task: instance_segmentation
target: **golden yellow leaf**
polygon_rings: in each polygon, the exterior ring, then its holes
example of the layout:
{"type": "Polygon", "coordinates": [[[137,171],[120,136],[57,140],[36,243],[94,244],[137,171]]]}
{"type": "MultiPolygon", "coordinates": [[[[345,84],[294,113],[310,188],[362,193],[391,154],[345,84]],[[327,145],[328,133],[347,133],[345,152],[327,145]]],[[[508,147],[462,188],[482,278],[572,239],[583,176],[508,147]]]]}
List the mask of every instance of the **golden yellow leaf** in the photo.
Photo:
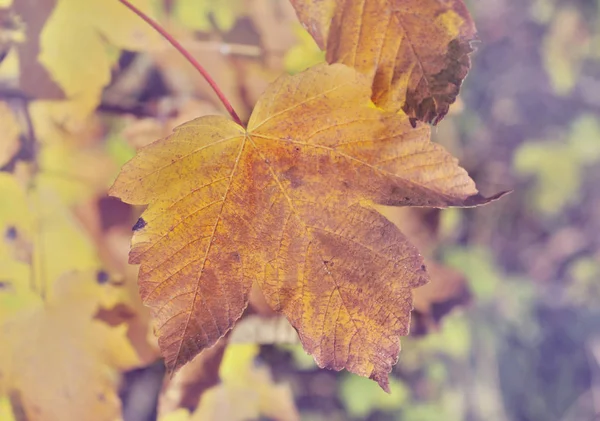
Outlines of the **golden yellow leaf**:
{"type": "Polygon", "coordinates": [[[142,300],[153,309],[161,349],[169,369],[177,369],[229,331],[246,306],[253,281],[257,281],[270,307],[287,316],[307,350],[321,367],[348,370],[374,379],[387,388],[387,374],[399,356],[399,336],[407,333],[412,305],[411,290],[427,282],[422,258],[396,227],[367,205],[371,202],[389,205],[442,207],[451,206],[473,206],[491,201],[479,195],[471,178],[441,146],[429,142],[429,128],[423,124],[412,130],[407,116],[383,111],[372,105],[369,79],[346,66],[322,64],[298,75],[281,77],[269,87],[254,109],[246,130],[224,117],[204,116],[176,128],[174,134],[144,148],[125,166],[109,192],[132,204],[150,204],[136,225],[129,262],[141,264],[139,278],[142,300]]]}
{"type": "MultiPolygon", "coordinates": [[[[67,273],[53,284],[54,289],[44,303],[38,296],[32,296],[26,306],[0,321],[0,340],[2,344],[0,355],[0,390],[5,390],[12,400],[17,402],[27,418],[42,421],[86,420],[111,421],[119,414],[120,402],[116,392],[119,369],[133,368],[138,362],[137,355],[125,337],[126,326],[113,328],[93,318],[99,307],[100,286],[96,281],[96,271],[67,273]]],[[[10,293],[2,290],[0,294],[10,293]]]]}
{"type": "Polygon", "coordinates": [[[100,263],[93,245],[56,194],[50,190],[38,187],[25,190],[10,174],[2,173],[0,177],[0,195],[10,198],[9,206],[0,207],[0,230],[3,239],[0,249],[0,369],[0,394],[6,393],[27,418],[43,421],[73,419],[100,420],[114,420],[120,405],[116,392],[119,370],[129,369],[139,364],[140,359],[127,336],[128,323],[114,328],[97,318],[103,309],[111,309],[127,301],[122,286],[109,282],[108,274],[100,270],[100,263]],[[20,252],[20,248],[27,248],[27,253],[20,252]]]}
{"type": "MultiPolygon", "coordinates": [[[[0,397],[0,418],[4,421],[16,421],[16,420],[13,414],[9,399],[5,397],[0,397]]],[[[1,2],[0,5],[1,7],[1,2]]]]}
{"type": "Polygon", "coordinates": [[[31,226],[33,222],[27,202],[25,189],[20,185],[16,179],[6,172],[0,172],[0,197],[7,198],[11,200],[5,200],[0,207],[0,230],[6,231],[9,227],[18,225],[23,226],[29,234],[31,231],[31,226]]]}
{"type": "Polygon", "coordinates": [[[161,416],[159,416],[158,420],[161,421],[190,421],[191,417],[189,410],[182,408],[179,409],[172,412],[169,412],[161,416]]]}
{"type": "Polygon", "coordinates": [[[278,384],[273,381],[268,367],[255,365],[255,361],[259,351],[259,345],[251,345],[229,345],[226,349],[220,369],[221,384],[210,389],[204,393],[199,406],[191,417],[191,421],[216,421],[220,420],[237,421],[243,421],[249,419],[257,419],[262,416],[283,421],[299,421],[299,415],[295,406],[291,390],[287,384],[278,384]]]}
{"type": "Polygon", "coordinates": [[[27,190],[18,183],[10,174],[0,172],[0,196],[10,198],[8,206],[0,206],[0,234],[3,240],[0,244],[0,258],[26,263],[34,268],[27,279],[26,285],[39,293],[51,294],[53,282],[65,273],[72,271],[100,270],[100,262],[93,244],[84,233],[82,228],[55,192],[49,189],[39,188],[27,190]]]}
{"type": "Polygon", "coordinates": [[[369,77],[373,84],[373,100],[377,105],[393,111],[403,109],[410,118],[435,124],[443,118],[458,94],[460,86],[470,67],[469,53],[473,50],[469,43],[475,38],[475,26],[462,0],[291,0],[300,20],[321,48],[326,51],[327,62],[351,65],[369,77]]]}
{"type": "Polygon", "coordinates": [[[75,147],[66,145],[54,144],[41,147],[38,156],[38,163],[40,170],[36,180],[39,187],[52,189],[57,192],[65,204],[74,204],[99,195],[104,195],[107,186],[118,168],[110,158],[105,150],[101,146],[89,147],[75,147]]]}
{"type": "MultiPolygon", "coordinates": [[[[40,51],[38,59],[48,71],[53,79],[62,89],[68,99],[76,100],[80,112],[84,114],[92,110],[99,102],[102,89],[109,83],[115,56],[109,52],[108,46],[131,50],[148,50],[162,41],[155,31],[118,1],[90,0],[83,2],[79,0],[57,0],[54,8],[40,34],[40,51]]],[[[131,2],[145,11],[150,10],[151,0],[138,0],[131,2]]]]}
{"type": "Polygon", "coordinates": [[[299,42],[288,50],[284,58],[284,64],[285,70],[289,73],[294,74],[316,64],[324,61],[324,54],[315,43],[308,32],[298,25],[293,27],[294,32],[299,42]]]}

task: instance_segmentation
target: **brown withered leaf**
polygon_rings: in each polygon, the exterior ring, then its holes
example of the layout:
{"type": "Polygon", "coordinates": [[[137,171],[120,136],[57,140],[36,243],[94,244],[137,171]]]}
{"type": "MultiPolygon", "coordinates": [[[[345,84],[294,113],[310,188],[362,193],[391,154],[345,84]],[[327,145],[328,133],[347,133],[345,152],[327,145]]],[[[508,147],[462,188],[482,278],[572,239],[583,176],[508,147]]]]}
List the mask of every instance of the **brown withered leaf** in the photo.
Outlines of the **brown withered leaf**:
{"type": "Polygon", "coordinates": [[[126,164],[109,192],[131,204],[150,204],[134,228],[130,263],[141,263],[139,281],[142,299],[153,311],[160,346],[169,369],[177,369],[228,332],[246,307],[251,286],[256,280],[270,306],[287,317],[296,330],[306,351],[313,355],[319,366],[337,370],[344,369],[375,379],[384,389],[388,389],[387,375],[399,355],[399,336],[407,333],[412,302],[411,290],[427,282],[421,256],[394,225],[367,205],[369,201],[387,205],[444,207],[481,205],[497,197],[487,199],[479,195],[471,178],[442,147],[429,141],[430,128],[423,124],[412,130],[408,117],[372,106],[370,79],[347,66],[322,64],[297,75],[281,77],[271,85],[257,103],[246,129],[223,117],[205,116],[179,126],[171,136],[144,147],[126,164]]]}
{"type": "Polygon", "coordinates": [[[373,100],[378,105],[392,111],[403,109],[411,119],[437,124],[445,115],[458,94],[460,86],[470,67],[469,53],[473,50],[470,44],[475,37],[476,29],[463,0],[291,0],[300,20],[326,54],[329,63],[337,62],[352,66],[370,77],[373,82],[373,100]]]}
{"type": "Polygon", "coordinates": [[[413,295],[414,305],[414,321],[413,330],[410,331],[412,335],[422,335],[438,328],[441,320],[455,308],[467,305],[471,302],[472,296],[467,282],[464,275],[459,271],[448,266],[442,264],[430,258],[426,258],[426,267],[431,280],[432,281],[420,288],[415,290],[413,295]]]}

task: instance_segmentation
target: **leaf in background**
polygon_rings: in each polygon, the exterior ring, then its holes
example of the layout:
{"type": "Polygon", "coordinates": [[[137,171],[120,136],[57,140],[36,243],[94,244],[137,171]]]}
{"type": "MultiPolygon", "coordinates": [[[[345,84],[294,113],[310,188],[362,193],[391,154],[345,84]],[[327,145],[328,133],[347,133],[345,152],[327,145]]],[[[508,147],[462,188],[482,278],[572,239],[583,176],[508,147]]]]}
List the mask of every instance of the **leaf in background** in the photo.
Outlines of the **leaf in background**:
{"type": "Polygon", "coordinates": [[[243,0],[176,0],[174,7],[173,14],[182,24],[190,29],[199,31],[208,32],[213,28],[212,20],[218,29],[224,32],[231,30],[240,14],[244,11],[243,0]]]}
{"type": "MultiPolygon", "coordinates": [[[[84,115],[94,109],[99,103],[102,90],[110,81],[111,67],[117,57],[109,52],[109,46],[135,51],[140,50],[151,50],[153,45],[159,45],[162,41],[155,31],[118,1],[90,0],[83,2],[79,0],[57,0],[56,5],[45,24],[40,35],[40,51],[38,59],[65,93],[66,97],[77,102],[79,113],[84,115]]],[[[149,11],[151,2],[148,0],[131,1],[144,11],[149,11]]],[[[29,42],[38,42],[35,38],[29,42]]]]}
{"type": "Polygon", "coordinates": [[[153,310],[160,347],[170,370],[179,368],[230,330],[245,308],[252,283],[256,280],[271,308],[288,316],[304,346],[322,368],[344,369],[373,378],[386,390],[387,376],[399,353],[399,336],[407,333],[412,305],[411,290],[427,282],[421,256],[394,225],[363,203],[367,201],[390,205],[446,207],[451,206],[474,206],[492,201],[479,195],[470,177],[442,147],[429,141],[429,128],[423,125],[413,130],[406,116],[382,111],[370,103],[370,81],[347,66],[323,64],[293,77],[284,76],[271,85],[256,105],[246,130],[224,117],[202,117],[178,127],[173,135],[143,148],[123,169],[109,192],[132,204],[150,204],[135,227],[130,263],[141,263],[139,279],[142,299],[153,310]]]}
{"type": "MultiPolygon", "coordinates": [[[[100,263],[94,246],[56,193],[48,189],[25,189],[9,174],[0,172],[0,197],[10,197],[9,206],[0,206],[0,231],[2,238],[0,245],[0,259],[25,263],[33,269],[27,277],[27,285],[36,292],[43,294],[53,290],[53,282],[66,272],[96,270],[100,269],[100,263]]],[[[1,270],[6,267],[0,267],[0,276],[1,270]]]]}
{"type": "Polygon", "coordinates": [[[460,86],[470,67],[469,53],[473,50],[470,44],[474,39],[476,32],[474,24],[462,0],[291,0],[300,20],[326,54],[328,63],[341,63],[352,66],[369,77],[373,84],[373,100],[379,106],[392,111],[404,110],[410,118],[436,124],[445,116],[458,94],[460,86]]]}
{"type": "Polygon", "coordinates": [[[464,273],[475,296],[477,303],[486,303],[496,298],[495,294],[500,289],[503,282],[503,276],[496,268],[493,255],[488,249],[481,247],[460,248],[456,247],[448,250],[444,255],[444,260],[446,264],[464,273]]]}
{"type": "Polygon", "coordinates": [[[159,398],[159,402],[158,406],[160,419],[166,418],[171,414],[178,413],[180,408],[196,408],[207,390],[219,384],[220,380],[219,375],[219,371],[221,364],[228,342],[228,338],[224,338],[218,341],[216,345],[208,349],[197,358],[185,366],[175,374],[165,386],[159,398]]]}
{"type": "Polygon", "coordinates": [[[116,369],[130,369],[138,364],[138,356],[125,338],[125,326],[114,328],[93,319],[99,307],[99,298],[105,294],[98,290],[104,287],[96,282],[96,272],[72,272],[63,276],[53,284],[53,289],[45,302],[33,295],[25,307],[0,321],[0,339],[2,346],[0,353],[0,390],[6,390],[13,403],[17,403],[27,419],[43,421],[62,421],[70,419],[97,421],[112,421],[119,414],[120,402],[116,391],[118,378],[116,369]]]}
{"type": "Polygon", "coordinates": [[[190,411],[184,408],[180,408],[180,409],[170,412],[158,417],[158,421],[189,421],[191,420],[191,416],[190,411]]]}
{"type": "Polygon", "coordinates": [[[517,150],[513,159],[513,166],[518,173],[525,175],[535,175],[535,182],[532,188],[533,192],[533,204],[538,211],[551,216],[560,213],[564,207],[576,202],[580,192],[583,172],[587,166],[593,165],[600,160],[600,125],[596,117],[592,115],[583,115],[572,123],[569,135],[564,139],[541,142],[525,142],[517,150]]]}
{"type": "Polygon", "coordinates": [[[104,195],[107,188],[118,168],[110,154],[109,147],[104,140],[104,129],[98,117],[94,115],[81,115],[77,101],[32,101],[29,106],[36,142],[36,186],[42,189],[50,189],[58,193],[65,204],[71,205],[80,203],[98,195],[104,195]]]}
{"type": "Polygon", "coordinates": [[[569,264],[567,271],[571,280],[567,287],[566,298],[575,305],[585,307],[594,308],[600,297],[600,284],[597,279],[600,279],[600,255],[582,257],[578,258],[569,264]]]}
{"type": "Polygon", "coordinates": [[[455,313],[447,316],[441,321],[439,330],[419,338],[420,346],[424,348],[429,348],[441,351],[446,355],[456,358],[468,358],[469,353],[472,343],[472,333],[469,327],[467,318],[463,315],[459,313],[455,313]]]}
{"type": "Polygon", "coordinates": [[[389,394],[384,393],[372,383],[363,378],[355,376],[344,376],[341,382],[340,389],[340,397],[350,415],[359,419],[368,419],[369,414],[376,410],[391,412],[398,411],[406,404],[411,393],[405,384],[395,379],[391,379],[390,384],[392,392],[389,394]]]}
{"type": "Polygon", "coordinates": [[[44,421],[72,419],[112,420],[120,405],[116,392],[119,371],[137,366],[141,361],[126,335],[129,325],[111,326],[97,317],[101,310],[115,308],[126,302],[126,293],[120,285],[113,285],[107,273],[101,271],[96,249],[55,192],[35,186],[25,190],[10,174],[0,173],[0,197],[10,197],[9,206],[0,206],[0,230],[3,234],[0,249],[0,344],[0,393],[6,393],[26,418],[44,421]]]}
{"type": "Polygon", "coordinates": [[[99,195],[104,195],[111,178],[115,174],[117,167],[105,149],[101,146],[85,147],[76,147],[72,145],[46,145],[41,148],[38,157],[38,162],[40,170],[37,179],[38,186],[56,191],[60,196],[63,202],[67,204],[74,204],[99,195]]]}
{"type": "Polygon", "coordinates": [[[591,41],[590,32],[580,11],[573,7],[567,6],[557,10],[544,39],[543,46],[541,50],[545,68],[555,92],[559,95],[567,95],[573,88],[578,81],[580,70],[584,60],[590,53],[591,41]]]}
{"type": "Polygon", "coordinates": [[[46,68],[39,62],[38,57],[41,49],[40,42],[40,35],[45,24],[56,4],[58,0],[47,0],[42,2],[27,0],[16,1],[13,7],[14,11],[23,23],[24,29],[24,40],[18,43],[17,46],[19,69],[19,88],[31,97],[39,99],[64,99],[65,97],[63,90],[53,79],[46,68]]]}
{"type": "Polygon", "coordinates": [[[220,369],[221,384],[210,389],[204,393],[199,406],[191,418],[194,421],[216,421],[220,420],[237,421],[242,421],[250,419],[259,419],[263,416],[272,419],[284,421],[298,421],[300,418],[295,405],[291,389],[287,384],[278,384],[273,381],[269,368],[261,363],[257,364],[256,359],[260,349],[258,345],[229,345],[226,349],[220,369]]]}
{"type": "Polygon", "coordinates": [[[2,138],[0,141],[0,168],[7,164],[15,155],[19,151],[20,145],[19,134],[20,136],[21,130],[18,121],[7,103],[0,101],[0,131],[2,138]]]}
{"type": "Polygon", "coordinates": [[[0,395],[0,418],[4,421],[17,421],[14,417],[10,402],[8,398],[6,397],[1,397],[0,395]]]}
{"type": "Polygon", "coordinates": [[[295,74],[319,63],[323,62],[325,58],[323,53],[318,47],[308,32],[298,25],[294,25],[293,29],[298,39],[298,43],[289,49],[286,53],[284,59],[284,66],[286,71],[291,74],[295,74]]]}

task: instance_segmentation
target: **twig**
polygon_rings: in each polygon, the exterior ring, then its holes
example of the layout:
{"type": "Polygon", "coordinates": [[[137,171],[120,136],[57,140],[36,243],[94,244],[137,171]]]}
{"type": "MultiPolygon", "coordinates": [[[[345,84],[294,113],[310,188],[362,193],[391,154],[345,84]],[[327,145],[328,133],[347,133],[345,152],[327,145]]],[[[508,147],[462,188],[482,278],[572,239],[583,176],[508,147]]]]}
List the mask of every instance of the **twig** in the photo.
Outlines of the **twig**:
{"type": "Polygon", "coordinates": [[[196,59],[172,36],[161,26],[156,22],[137,8],[127,0],[118,0],[127,7],[147,23],[177,49],[194,67],[204,78],[209,84],[229,113],[234,121],[243,127],[243,123],[224,94],[220,89],[216,83],[208,73],[196,59]]]}

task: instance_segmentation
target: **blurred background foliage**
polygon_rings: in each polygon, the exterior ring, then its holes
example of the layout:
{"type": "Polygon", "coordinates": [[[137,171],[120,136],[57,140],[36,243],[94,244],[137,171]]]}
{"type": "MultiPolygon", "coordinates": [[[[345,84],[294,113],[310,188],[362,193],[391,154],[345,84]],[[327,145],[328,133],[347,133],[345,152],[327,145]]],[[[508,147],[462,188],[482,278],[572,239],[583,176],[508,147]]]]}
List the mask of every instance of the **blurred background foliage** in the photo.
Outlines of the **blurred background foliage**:
{"type": "MultiPolygon", "coordinates": [[[[424,253],[443,268],[436,282],[441,286],[452,273],[461,273],[461,291],[430,300],[416,314],[412,337],[402,339],[402,351],[390,382],[392,394],[383,393],[374,382],[348,374],[319,370],[298,345],[228,346],[220,367],[221,383],[205,392],[200,407],[180,404],[160,416],[162,420],[179,421],[198,419],[269,419],[401,421],[590,421],[600,419],[600,27],[600,0],[467,0],[480,34],[472,69],[451,112],[434,131],[434,139],[458,157],[485,195],[512,188],[513,194],[484,208],[419,214],[418,231],[432,231],[424,253]],[[234,404],[244,408],[243,415],[227,412],[234,404]]],[[[87,254],[93,242],[105,263],[108,244],[126,259],[128,230],[141,210],[121,205],[103,196],[119,168],[141,146],[169,133],[175,125],[203,114],[223,112],[205,83],[173,49],[162,44],[150,50],[106,43],[102,58],[110,64],[110,77],[91,113],[73,123],[70,111],[44,109],[52,88],[41,85],[25,117],[18,106],[24,87],[11,85],[19,76],[16,52],[6,47],[0,71],[2,81],[0,167],[17,178],[22,177],[21,161],[32,161],[31,118],[34,122],[36,183],[58,193],[59,202],[70,209],[61,223],[52,213],[52,224],[72,224],[74,217],[86,227],[87,240],[80,244],[81,229],[58,227],[59,240],[48,239],[47,250],[61,243],[87,254]],[[59,132],[43,126],[43,117],[56,112],[65,120],[59,132]],[[100,219],[97,230],[90,229],[90,214],[100,219]]],[[[323,60],[323,54],[297,22],[287,0],[152,0],[153,13],[209,70],[244,119],[265,86],[283,71],[294,73],[323,60]]],[[[120,391],[125,421],[144,421],[156,418],[156,404],[165,372],[151,351],[138,369],[125,373],[120,391]]],[[[85,270],[99,265],[74,255],[62,256],[55,249],[49,259],[74,269],[76,259],[85,270]]],[[[0,46],[23,40],[19,31],[2,19],[0,46]]],[[[0,420],[12,419],[9,399],[1,398],[0,420]]],[[[5,240],[18,241],[19,235],[8,222],[3,228],[5,240]]],[[[19,305],[18,298],[2,297],[2,310],[19,305]]],[[[135,274],[122,270],[126,280],[135,286],[135,274]]],[[[76,51],[76,60],[86,60],[86,51],[76,51]]],[[[8,199],[2,197],[2,207],[7,209],[8,199]]],[[[0,7],[9,7],[12,2],[4,0],[0,7]]]]}

